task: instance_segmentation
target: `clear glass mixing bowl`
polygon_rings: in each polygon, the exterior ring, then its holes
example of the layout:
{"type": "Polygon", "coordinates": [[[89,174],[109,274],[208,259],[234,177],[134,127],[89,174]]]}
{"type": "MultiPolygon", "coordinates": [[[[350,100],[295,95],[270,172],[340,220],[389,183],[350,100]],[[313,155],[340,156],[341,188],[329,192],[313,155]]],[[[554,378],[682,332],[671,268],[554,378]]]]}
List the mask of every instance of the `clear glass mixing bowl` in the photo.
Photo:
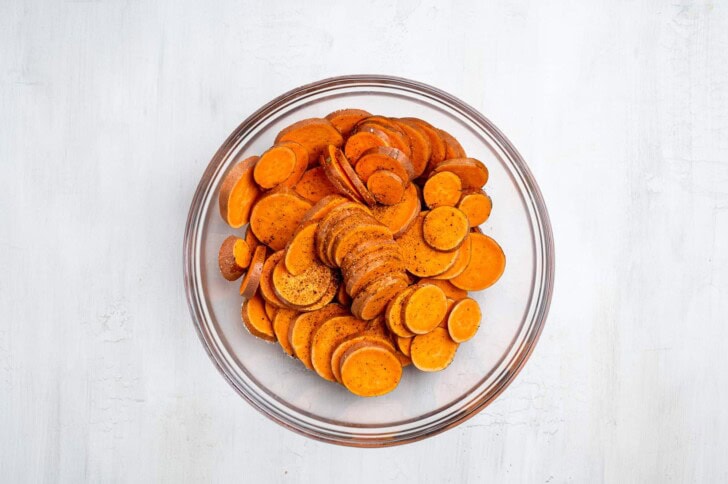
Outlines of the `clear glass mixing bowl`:
{"type": "Polygon", "coordinates": [[[190,311],[200,338],[216,367],[242,397],[262,413],[279,424],[312,438],[336,444],[366,447],[397,445],[426,438],[462,423],[493,401],[514,379],[531,354],[545,322],[553,289],[554,249],[548,214],[536,181],[514,146],[491,122],[473,108],[439,89],[414,81],[386,76],[358,75],[326,79],[293,90],[264,105],[241,124],[219,148],[201,178],[190,209],[184,240],[185,283],[190,311]],[[493,199],[493,213],[482,229],[500,243],[507,256],[507,269],[497,285],[474,295],[483,309],[483,321],[476,338],[460,346],[453,364],[440,373],[424,373],[408,366],[398,388],[384,397],[361,398],[305,369],[299,362],[286,356],[278,345],[268,344],[249,335],[240,321],[241,300],[236,285],[225,281],[218,272],[217,253],[222,240],[233,232],[219,217],[217,201],[219,186],[227,170],[238,160],[265,151],[280,129],[302,118],[321,117],[332,111],[350,106],[393,117],[419,117],[455,135],[469,155],[484,161],[491,173],[486,189],[493,199]]]}

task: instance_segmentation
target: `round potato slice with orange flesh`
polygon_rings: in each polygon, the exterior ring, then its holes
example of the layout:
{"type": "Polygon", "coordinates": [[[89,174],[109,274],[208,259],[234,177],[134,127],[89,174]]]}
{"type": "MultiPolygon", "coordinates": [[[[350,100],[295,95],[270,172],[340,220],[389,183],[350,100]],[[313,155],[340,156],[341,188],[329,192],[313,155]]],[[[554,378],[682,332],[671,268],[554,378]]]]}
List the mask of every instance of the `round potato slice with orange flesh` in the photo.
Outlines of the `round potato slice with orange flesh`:
{"type": "Polygon", "coordinates": [[[277,312],[279,308],[278,307],[273,305],[266,301],[264,301],[264,307],[266,314],[272,323],[274,319],[277,312]]]}
{"type": "Polygon", "coordinates": [[[453,360],[459,345],[451,339],[447,330],[441,327],[437,327],[429,333],[415,336],[410,347],[410,357],[414,366],[422,371],[429,372],[440,371],[446,368],[453,360]]]}
{"type": "Polygon", "coordinates": [[[425,121],[417,118],[402,118],[419,126],[426,134],[430,142],[431,148],[431,155],[427,167],[422,175],[426,176],[441,162],[445,160],[446,152],[446,145],[444,141],[441,137],[437,129],[425,121]]]}
{"type": "Polygon", "coordinates": [[[340,268],[344,257],[354,248],[365,240],[373,238],[392,238],[391,231],[385,226],[380,224],[371,217],[371,223],[360,224],[351,228],[347,232],[341,233],[333,243],[331,254],[331,260],[340,268]]]}
{"type": "Polygon", "coordinates": [[[451,339],[457,343],[461,343],[470,340],[478,331],[482,316],[480,307],[476,301],[470,298],[466,298],[454,304],[447,318],[447,329],[451,339]]]}
{"type": "Polygon", "coordinates": [[[316,166],[305,171],[301,178],[294,187],[294,191],[302,197],[315,204],[325,197],[338,194],[337,190],[330,182],[326,176],[324,169],[320,166],[316,166]]]}
{"type": "Polygon", "coordinates": [[[492,209],[492,200],[485,192],[481,190],[471,191],[463,193],[461,198],[456,206],[466,214],[471,227],[476,227],[486,221],[490,216],[492,209]]]}
{"type": "Polygon", "coordinates": [[[382,236],[383,237],[376,237],[362,241],[357,245],[348,253],[343,258],[340,266],[343,270],[346,268],[351,266],[360,259],[366,257],[370,254],[374,256],[378,255],[379,252],[387,252],[392,251],[399,256],[399,249],[395,241],[390,238],[382,236]]]}
{"type": "Polygon", "coordinates": [[[362,343],[373,344],[380,344],[394,352],[395,348],[389,338],[375,331],[366,330],[346,337],[337,345],[332,354],[331,361],[331,368],[337,382],[341,383],[341,374],[340,370],[342,358],[347,351],[354,346],[362,343]]]}
{"type": "Polygon", "coordinates": [[[259,186],[265,189],[269,189],[278,186],[292,175],[297,166],[297,159],[296,154],[290,147],[275,145],[262,155],[256,164],[253,173],[255,181],[259,186]]]}
{"type": "Polygon", "coordinates": [[[340,148],[344,141],[342,136],[336,128],[327,120],[319,118],[311,118],[299,121],[282,130],[275,139],[275,143],[286,141],[293,141],[298,143],[305,147],[309,155],[309,164],[313,164],[317,162],[319,157],[326,149],[330,144],[340,148]]]}
{"type": "Polygon", "coordinates": [[[308,210],[301,223],[312,221],[321,220],[336,207],[344,203],[351,202],[348,198],[342,196],[338,194],[328,195],[317,202],[308,210]]]}
{"type": "Polygon", "coordinates": [[[338,292],[340,285],[340,276],[335,271],[332,275],[332,280],[321,299],[312,305],[295,307],[293,308],[303,312],[309,312],[318,310],[333,302],[338,292]]]}
{"type": "Polygon", "coordinates": [[[458,249],[466,239],[468,235],[470,227],[466,215],[456,207],[442,206],[430,210],[424,218],[423,223],[423,235],[427,244],[434,249],[442,251],[449,251],[458,249]]]}
{"type": "Polygon", "coordinates": [[[251,210],[260,193],[260,189],[253,179],[253,170],[259,158],[255,155],[236,164],[225,177],[221,185],[219,195],[219,210],[224,221],[233,228],[238,228],[248,223],[251,210]]]}
{"type": "Polygon", "coordinates": [[[419,283],[424,284],[432,284],[436,285],[441,288],[446,295],[447,298],[452,299],[456,301],[466,298],[468,294],[467,291],[461,289],[452,285],[452,283],[446,280],[441,280],[433,278],[424,278],[420,279],[419,283]]]}
{"type": "Polygon", "coordinates": [[[404,356],[410,357],[410,351],[413,337],[405,337],[397,336],[396,339],[397,346],[404,356]]]}
{"type": "Polygon", "coordinates": [[[273,270],[283,258],[285,253],[284,251],[279,251],[270,255],[265,261],[262,267],[259,284],[260,294],[265,301],[279,308],[287,307],[286,306],[285,302],[280,299],[275,292],[272,281],[273,270]]]}
{"type": "Polygon", "coordinates": [[[318,222],[307,222],[298,228],[291,239],[288,243],[285,250],[284,261],[286,268],[292,275],[299,275],[315,263],[319,262],[316,254],[315,245],[315,234],[318,227],[318,222]]]}
{"type": "Polygon", "coordinates": [[[418,284],[413,291],[409,292],[402,302],[401,318],[404,325],[411,333],[418,334],[424,334],[429,332],[438,326],[445,316],[447,308],[447,303],[445,294],[438,286],[430,284],[418,284]]]}
{"type": "Polygon", "coordinates": [[[405,154],[408,158],[412,155],[411,148],[411,144],[409,138],[399,126],[387,119],[385,122],[381,122],[368,118],[359,122],[355,129],[357,132],[376,131],[381,131],[385,133],[389,140],[389,145],[405,154]]]}
{"type": "Polygon", "coordinates": [[[337,161],[347,179],[354,188],[361,198],[368,206],[372,206],[376,204],[376,200],[354,170],[349,161],[341,150],[338,150],[337,155],[337,161]]]}
{"type": "Polygon", "coordinates": [[[386,147],[377,147],[366,151],[358,160],[354,168],[362,181],[367,182],[370,176],[375,172],[379,170],[384,170],[391,171],[401,178],[405,183],[410,181],[413,177],[414,173],[414,169],[410,160],[403,152],[394,148],[386,147]]]}
{"type": "Polygon", "coordinates": [[[355,125],[364,118],[371,116],[371,114],[366,111],[359,109],[341,109],[328,114],[325,118],[332,123],[332,124],[341,134],[345,138],[349,137],[355,125]]]}
{"type": "Polygon", "coordinates": [[[431,277],[434,279],[443,279],[448,280],[461,274],[470,262],[472,246],[468,233],[465,240],[458,249],[458,255],[455,262],[451,268],[439,275],[431,277]]]}
{"type": "Polygon", "coordinates": [[[385,318],[387,326],[392,333],[398,337],[410,338],[416,334],[412,332],[403,324],[402,315],[402,308],[404,300],[416,289],[416,286],[410,286],[405,289],[395,296],[389,303],[385,312],[385,318]]]}
{"type": "Polygon", "coordinates": [[[379,226],[383,228],[379,230],[373,229],[369,231],[374,235],[378,235],[387,234],[388,228],[381,226],[371,215],[354,210],[347,216],[340,218],[334,223],[332,223],[324,240],[327,261],[331,262],[335,267],[341,263],[335,259],[335,251],[342,240],[346,239],[352,230],[365,230],[369,227],[379,226]]]}
{"type": "Polygon", "coordinates": [[[251,253],[245,241],[235,236],[229,236],[223,241],[218,254],[218,263],[220,271],[224,278],[229,281],[234,281],[243,275],[250,262],[251,253]],[[236,260],[235,251],[239,244],[238,252],[240,257],[236,260]]]}
{"type": "Polygon", "coordinates": [[[405,190],[402,200],[398,203],[394,205],[379,205],[372,208],[372,212],[375,219],[389,228],[392,232],[395,238],[401,236],[410,226],[415,221],[421,210],[421,205],[416,184],[410,183],[405,190]]]}
{"type": "Polygon", "coordinates": [[[346,284],[346,289],[348,294],[353,297],[357,297],[367,285],[384,276],[399,273],[404,273],[404,265],[400,260],[390,257],[385,256],[375,258],[365,263],[361,269],[355,269],[347,272],[344,277],[346,284]]]}
{"type": "Polygon", "coordinates": [[[369,320],[374,318],[383,312],[390,300],[406,287],[407,283],[401,278],[393,275],[381,278],[372,282],[354,298],[351,309],[352,314],[361,319],[369,320]]]}
{"type": "Polygon", "coordinates": [[[273,268],[272,285],[276,295],[286,304],[296,309],[312,305],[318,302],[327,291],[332,281],[333,275],[331,269],[324,265],[317,262],[299,274],[294,276],[286,268],[282,260],[273,268]]]}
{"type": "Polygon", "coordinates": [[[422,212],[402,236],[397,239],[407,270],[412,274],[419,277],[429,277],[441,274],[453,266],[457,258],[458,254],[457,250],[447,252],[436,250],[430,247],[424,239],[423,226],[424,219],[428,212],[422,212]]]}
{"type": "Polygon", "coordinates": [[[419,125],[407,119],[397,119],[395,121],[398,125],[408,136],[410,141],[412,153],[411,158],[414,170],[414,178],[419,177],[426,169],[432,154],[432,148],[431,143],[427,134],[419,125]]]}
{"type": "Polygon", "coordinates": [[[344,149],[345,156],[355,164],[362,155],[367,151],[373,148],[380,147],[386,147],[390,146],[390,141],[387,134],[377,129],[371,129],[371,130],[354,133],[347,140],[344,149]]]}
{"type": "Polygon", "coordinates": [[[387,205],[394,205],[401,201],[404,194],[405,184],[401,178],[391,171],[385,170],[377,170],[371,175],[367,181],[367,188],[376,202],[387,205]]]}
{"type": "Polygon", "coordinates": [[[339,225],[350,223],[349,219],[353,220],[357,219],[366,220],[363,216],[362,210],[364,206],[353,202],[349,202],[340,205],[332,210],[320,220],[318,230],[317,228],[315,239],[316,249],[318,258],[326,265],[333,267],[334,263],[329,259],[327,254],[331,237],[335,235],[335,232],[339,230],[339,225]]]}
{"type": "Polygon", "coordinates": [[[506,262],[506,257],[501,248],[496,241],[485,235],[475,232],[471,232],[470,237],[472,246],[471,249],[471,258],[470,262],[463,272],[459,275],[450,280],[453,285],[461,289],[469,291],[477,291],[485,289],[491,286],[500,278],[504,271],[506,262]]]}
{"type": "Polygon", "coordinates": [[[312,206],[310,202],[302,198],[291,190],[285,188],[280,191],[267,194],[259,199],[252,210],[250,218],[250,227],[258,240],[277,251],[283,249],[301,222],[306,213],[312,206]]]}
{"type": "Polygon", "coordinates": [[[346,351],[342,359],[340,371],[342,384],[351,392],[359,396],[369,397],[380,396],[392,391],[398,386],[402,373],[402,365],[394,352],[381,345],[364,343],[360,346],[355,346],[346,351]]]}
{"type": "Polygon", "coordinates": [[[286,308],[282,308],[277,311],[273,320],[273,330],[278,342],[285,353],[291,356],[295,356],[289,339],[289,330],[293,322],[301,313],[295,310],[286,308]]]}
{"type": "Polygon", "coordinates": [[[258,289],[263,266],[266,258],[267,250],[266,246],[260,244],[255,250],[248,269],[241,282],[240,289],[240,294],[245,298],[252,298],[258,289]]]}
{"type": "Polygon", "coordinates": [[[445,159],[448,160],[458,158],[465,158],[466,156],[465,151],[457,139],[447,132],[441,129],[438,130],[440,136],[445,143],[446,151],[445,155],[445,159]]]}
{"type": "Polygon", "coordinates": [[[294,354],[304,365],[307,369],[313,369],[310,351],[312,338],[317,328],[326,321],[331,318],[347,314],[348,310],[337,304],[330,304],[318,310],[301,314],[290,324],[288,339],[293,349],[294,354]]]}
{"type": "Polygon", "coordinates": [[[310,352],[313,369],[323,378],[330,381],[336,381],[331,366],[331,357],[335,349],[341,341],[349,335],[361,332],[367,327],[367,323],[352,316],[346,315],[331,318],[326,321],[317,328],[313,335],[310,352]]]}
{"type": "Polygon", "coordinates": [[[439,173],[447,171],[456,174],[461,180],[463,190],[479,190],[488,182],[489,174],[487,167],[481,162],[473,158],[457,158],[455,159],[450,159],[441,163],[435,168],[434,172],[439,173]]]}
{"type": "Polygon", "coordinates": [[[323,168],[326,175],[329,180],[339,193],[357,202],[364,203],[363,199],[354,185],[345,172],[340,159],[346,158],[342,151],[331,144],[320,158],[320,164],[323,168]]]}
{"type": "Polygon", "coordinates": [[[441,206],[456,206],[460,200],[462,188],[462,184],[460,178],[453,172],[444,172],[436,173],[427,180],[423,188],[423,197],[426,204],[429,208],[433,208],[441,206]]]}
{"type": "Polygon", "coordinates": [[[249,225],[246,229],[246,231],[244,239],[250,248],[252,254],[254,253],[256,248],[261,244],[257,238],[253,233],[249,225]]]}
{"type": "Polygon", "coordinates": [[[340,284],[337,292],[336,299],[339,303],[345,306],[349,307],[352,301],[351,297],[349,296],[347,292],[344,284],[340,284]]]}
{"type": "Polygon", "coordinates": [[[243,302],[241,313],[242,319],[246,328],[252,335],[270,342],[275,342],[276,340],[271,321],[266,314],[263,300],[260,296],[256,295],[243,302]]]}

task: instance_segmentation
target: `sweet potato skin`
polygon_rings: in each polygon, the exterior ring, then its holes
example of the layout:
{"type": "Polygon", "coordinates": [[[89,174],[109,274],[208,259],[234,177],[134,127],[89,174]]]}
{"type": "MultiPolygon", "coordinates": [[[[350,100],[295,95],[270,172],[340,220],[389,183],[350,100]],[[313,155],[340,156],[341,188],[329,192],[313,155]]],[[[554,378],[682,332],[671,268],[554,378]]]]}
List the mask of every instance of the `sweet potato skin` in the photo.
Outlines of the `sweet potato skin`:
{"type": "Polygon", "coordinates": [[[219,193],[219,208],[221,216],[225,222],[233,228],[240,228],[248,222],[251,209],[260,192],[260,190],[253,178],[253,171],[259,157],[255,156],[251,156],[243,160],[233,167],[223,180],[219,193]]]}

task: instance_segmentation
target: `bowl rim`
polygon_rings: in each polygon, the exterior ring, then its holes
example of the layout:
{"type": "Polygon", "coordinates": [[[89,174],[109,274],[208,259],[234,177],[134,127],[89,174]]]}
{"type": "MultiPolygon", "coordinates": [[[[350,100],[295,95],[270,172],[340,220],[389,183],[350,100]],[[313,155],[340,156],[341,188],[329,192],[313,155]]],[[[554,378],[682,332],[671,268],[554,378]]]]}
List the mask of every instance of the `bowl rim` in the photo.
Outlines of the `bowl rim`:
{"type": "Polygon", "coordinates": [[[208,355],[219,372],[237,392],[255,409],[278,424],[299,434],[323,442],[354,447],[385,447],[415,442],[438,434],[461,424],[476,415],[498,397],[514,380],[530,357],[539,339],[547,318],[553,293],[555,266],[555,253],[552,229],[547,209],[540,189],[526,162],[515,147],[491,121],[470,105],[442,90],[421,82],[395,76],[362,74],[331,77],[306,84],[288,91],[270,101],[251,114],[231,133],[214,154],[207,166],[194,193],[186,222],[183,246],[183,263],[185,288],[188,307],[197,333],[208,355]],[[538,229],[533,231],[536,238],[540,235],[543,258],[540,292],[531,297],[537,297],[533,323],[513,359],[505,370],[505,377],[499,380],[493,391],[481,396],[474,404],[460,411],[449,414],[443,419],[409,430],[405,436],[393,437],[388,433],[368,435],[364,438],[338,432],[323,432],[299,420],[298,425],[284,419],[250,395],[234,381],[224,367],[225,363],[212,342],[212,337],[207,331],[197,295],[198,280],[195,276],[193,250],[196,246],[195,238],[203,206],[202,202],[207,196],[213,178],[235,142],[256,126],[262,118],[288,103],[310,93],[330,89],[362,86],[363,85],[404,89],[429,96],[454,107],[469,117],[471,121],[484,127],[505,152],[509,154],[510,161],[516,165],[524,182],[529,189],[538,229]]]}

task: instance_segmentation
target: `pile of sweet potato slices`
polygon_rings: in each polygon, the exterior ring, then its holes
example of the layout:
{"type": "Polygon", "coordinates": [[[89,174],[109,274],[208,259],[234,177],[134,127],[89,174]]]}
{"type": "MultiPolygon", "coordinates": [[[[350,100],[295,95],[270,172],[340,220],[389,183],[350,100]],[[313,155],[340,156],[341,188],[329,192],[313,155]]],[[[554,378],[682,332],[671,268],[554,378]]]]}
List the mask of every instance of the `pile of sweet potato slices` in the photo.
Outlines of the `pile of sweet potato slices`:
{"type": "Polygon", "coordinates": [[[492,202],[483,189],[490,176],[484,163],[469,157],[454,136],[417,118],[388,118],[357,109],[344,109],[320,118],[303,119],[282,130],[269,150],[259,156],[249,156],[230,167],[221,184],[219,199],[220,216],[235,230],[247,226],[244,236],[231,235],[222,242],[219,253],[219,269],[227,281],[241,278],[242,320],[249,333],[267,341],[278,342],[283,350],[327,380],[339,382],[357,396],[378,396],[392,391],[400,381],[403,367],[410,364],[422,371],[440,371],[450,365],[460,344],[472,338],[480,326],[481,308],[467,293],[488,288],[499,279],[505,268],[505,256],[499,245],[477,227],[490,217],[492,202]]]}

